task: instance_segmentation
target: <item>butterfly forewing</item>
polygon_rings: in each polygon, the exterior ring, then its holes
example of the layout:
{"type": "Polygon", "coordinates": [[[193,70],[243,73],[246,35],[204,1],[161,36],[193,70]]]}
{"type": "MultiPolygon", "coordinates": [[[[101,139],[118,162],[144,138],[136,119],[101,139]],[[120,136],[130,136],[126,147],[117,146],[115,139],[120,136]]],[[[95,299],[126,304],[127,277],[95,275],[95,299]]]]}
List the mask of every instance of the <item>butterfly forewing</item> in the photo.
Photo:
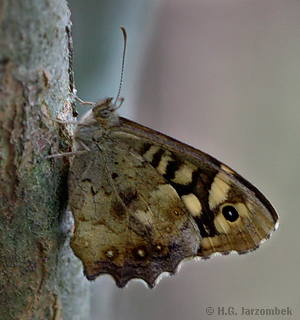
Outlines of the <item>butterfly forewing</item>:
{"type": "Polygon", "coordinates": [[[226,254],[232,252],[245,253],[258,247],[260,243],[268,237],[276,227],[278,217],[270,203],[257,189],[228,167],[206,154],[171,138],[123,118],[118,119],[111,105],[111,100],[107,99],[102,105],[97,105],[97,110],[79,124],[74,138],[90,150],[74,157],[69,180],[70,206],[75,219],[75,232],[71,244],[75,254],[83,261],[86,277],[91,280],[104,273],[109,273],[114,277],[118,286],[123,287],[131,278],[141,278],[153,287],[158,276],[164,272],[174,273],[179,263],[185,258],[200,256],[206,259],[215,254],[226,254]],[[107,113],[100,114],[104,108],[107,113]]]}
{"type": "Polygon", "coordinates": [[[213,254],[221,253],[225,254],[233,251],[244,253],[256,249],[263,240],[267,239],[275,228],[278,218],[275,211],[267,199],[252,185],[231,169],[210,156],[202,152],[166,136],[125,119],[121,119],[122,127],[111,135],[121,140],[125,139],[127,143],[133,146],[135,151],[140,154],[156,169],[157,173],[163,176],[166,180],[176,191],[198,226],[201,240],[197,255],[207,258],[213,254]]]}

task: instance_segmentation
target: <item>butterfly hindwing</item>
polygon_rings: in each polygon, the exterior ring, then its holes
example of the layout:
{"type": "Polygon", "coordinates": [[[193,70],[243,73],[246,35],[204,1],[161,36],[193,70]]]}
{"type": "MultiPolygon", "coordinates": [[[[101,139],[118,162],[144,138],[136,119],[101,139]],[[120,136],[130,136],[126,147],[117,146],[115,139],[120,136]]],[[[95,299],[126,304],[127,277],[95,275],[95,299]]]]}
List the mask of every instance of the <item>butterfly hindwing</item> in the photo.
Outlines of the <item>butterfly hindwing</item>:
{"type": "Polygon", "coordinates": [[[114,276],[118,285],[122,287],[132,278],[142,278],[152,287],[157,277],[164,272],[174,273],[179,263],[186,257],[196,256],[199,246],[200,238],[197,226],[175,190],[155,168],[136,152],[130,143],[116,140],[111,136],[106,142],[102,141],[101,146],[97,145],[87,153],[76,156],[70,172],[69,189],[71,190],[69,202],[75,219],[75,232],[71,242],[72,247],[77,256],[83,261],[87,278],[91,280],[103,273],[108,273],[114,276]]]}

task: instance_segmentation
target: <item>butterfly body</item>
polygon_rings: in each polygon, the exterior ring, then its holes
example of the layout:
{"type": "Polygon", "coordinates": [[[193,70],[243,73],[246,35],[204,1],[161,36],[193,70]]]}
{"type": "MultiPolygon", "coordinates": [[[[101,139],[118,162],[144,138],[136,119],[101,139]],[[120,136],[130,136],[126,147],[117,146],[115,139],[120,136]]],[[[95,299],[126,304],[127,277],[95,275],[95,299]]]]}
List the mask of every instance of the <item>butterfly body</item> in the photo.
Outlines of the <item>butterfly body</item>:
{"type": "Polygon", "coordinates": [[[198,257],[207,258],[216,254],[227,254],[231,252],[245,253],[255,249],[275,230],[278,218],[274,209],[266,198],[252,185],[231,169],[212,157],[183,143],[117,115],[112,99],[109,98],[94,106],[77,126],[74,136],[75,155],[71,165],[69,181],[69,202],[75,221],[75,230],[71,245],[76,255],[83,261],[85,274],[90,281],[101,274],[108,273],[114,277],[118,286],[123,288],[131,278],[140,278],[147,282],[150,287],[154,286],[159,275],[165,272],[174,273],[182,259],[198,257]]]}

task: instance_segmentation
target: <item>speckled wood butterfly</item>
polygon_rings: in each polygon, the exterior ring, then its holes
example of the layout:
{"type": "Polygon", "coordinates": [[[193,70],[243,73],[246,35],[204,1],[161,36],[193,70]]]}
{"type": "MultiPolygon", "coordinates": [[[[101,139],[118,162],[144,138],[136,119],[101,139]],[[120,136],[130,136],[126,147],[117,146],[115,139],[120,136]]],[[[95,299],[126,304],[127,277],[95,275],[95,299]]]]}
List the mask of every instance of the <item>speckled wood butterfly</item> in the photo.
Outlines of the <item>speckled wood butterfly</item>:
{"type": "Polygon", "coordinates": [[[164,272],[175,273],[180,262],[185,258],[196,257],[208,258],[217,254],[246,253],[255,249],[276,229],[278,217],[274,209],[267,199],[251,184],[227,166],[203,152],[160,133],[119,116],[111,97],[93,105],[93,107],[77,125],[74,135],[74,156],[69,175],[69,204],[75,220],[75,230],[71,245],[75,253],[83,262],[85,275],[90,281],[102,274],[109,274],[113,276],[118,287],[124,287],[132,277],[143,279],[150,287],[154,287],[159,276],[164,272]]]}

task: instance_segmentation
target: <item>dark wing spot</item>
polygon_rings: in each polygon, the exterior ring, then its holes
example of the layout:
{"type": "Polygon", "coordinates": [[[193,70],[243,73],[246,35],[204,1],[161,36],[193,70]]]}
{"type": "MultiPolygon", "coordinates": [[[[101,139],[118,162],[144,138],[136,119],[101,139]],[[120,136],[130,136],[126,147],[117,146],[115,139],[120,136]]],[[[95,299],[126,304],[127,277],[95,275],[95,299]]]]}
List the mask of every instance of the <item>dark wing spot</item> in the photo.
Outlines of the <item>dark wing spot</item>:
{"type": "Polygon", "coordinates": [[[118,174],[116,173],[112,173],[111,176],[113,180],[117,178],[118,176],[118,174]]]}
{"type": "Polygon", "coordinates": [[[157,167],[159,164],[164,153],[164,150],[160,149],[153,155],[151,163],[154,168],[158,168],[157,167]]]}
{"type": "Polygon", "coordinates": [[[174,179],[176,171],[179,169],[182,163],[183,162],[179,161],[173,160],[174,161],[169,161],[166,168],[166,173],[163,175],[166,180],[169,181],[172,179],[174,179]]]}
{"type": "Polygon", "coordinates": [[[116,217],[120,220],[126,219],[125,218],[126,211],[124,206],[120,201],[116,200],[114,200],[113,202],[112,200],[110,211],[111,215],[116,217]]]}
{"type": "Polygon", "coordinates": [[[151,148],[152,144],[148,143],[144,143],[140,150],[140,153],[143,155],[151,148]]]}
{"type": "Polygon", "coordinates": [[[222,213],[226,220],[232,222],[236,221],[239,217],[238,211],[232,206],[228,205],[222,208],[222,213]]]}
{"type": "Polygon", "coordinates": [[[146,247],[141,245],[142,246],[139,246],[133,249],[133,253],[134,257],[138,260],[143,260],[147,259],[148,255],[148,251],[146,247]]]}
{"type": "Polygon", "coordinates": [[[129,207],[132,201],[137,198],[137,190],[134,188],[129,188],[119,193],[119,196],[125,205],[125,206],[129,207]]]}

